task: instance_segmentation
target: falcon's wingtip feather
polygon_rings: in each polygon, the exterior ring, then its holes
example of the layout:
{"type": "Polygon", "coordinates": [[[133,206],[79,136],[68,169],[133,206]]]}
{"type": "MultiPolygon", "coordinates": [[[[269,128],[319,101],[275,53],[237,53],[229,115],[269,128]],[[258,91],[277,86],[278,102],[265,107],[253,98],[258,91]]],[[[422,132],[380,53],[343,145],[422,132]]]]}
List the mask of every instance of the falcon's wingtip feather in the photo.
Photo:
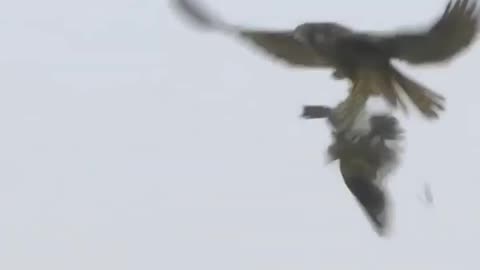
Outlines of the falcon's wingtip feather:
{"type": "Polygon", "coordinates": [[[214,16],[214,14],[207,9],[204,5],[194,0],[171,0],[170,2],[172,7],[176,9],[186,17],[192,23],[197,27],[202,28],[205,30],[219,30],[228,31],[233,30],[234,27],[223,22],[218,16],[214,16]]]}

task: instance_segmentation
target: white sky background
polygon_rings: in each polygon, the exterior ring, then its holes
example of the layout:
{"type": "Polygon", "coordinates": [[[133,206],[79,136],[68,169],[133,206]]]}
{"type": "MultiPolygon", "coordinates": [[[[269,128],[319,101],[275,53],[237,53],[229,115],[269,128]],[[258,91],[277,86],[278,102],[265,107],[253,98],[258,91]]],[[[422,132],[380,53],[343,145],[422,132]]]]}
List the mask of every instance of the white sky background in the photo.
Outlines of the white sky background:
{"type": "MultiPolygon", "coordinates": [[[[324,165],[324,150],[330,141],[328,130],[322,121],[305,121],[299,118],[303,104],[334,105],[346,95],[347,83],[330,80],[330,71],[291,70],[245,44],[220,35],[198,32],[174,13],[165,0],[91,0],[75,1],[53,0],[33,1],[19,0],[0,3],[0,251],[0,269],[72,270],[97,269],[233,270],[248,269],[424,269],[478,269],[478,247],[480,239],[479,184],[480,129],[478,125],[478,67],[480,52],[477,46],[448,66],[415,68],[402,65],[402,70],[448,97],[447,110],[437,122],[424,121],[414,110],[402,123],[407,130],[408,144],[401,166],[391,178],[395,219],[393,235],[388,239],[378,238],[343,183],[336,164],[324,165]],[[424,207],[417,197],[425,180],[431,183],[435,199],[435,208],[424,207]]],[[[231,22],[263,27],[290,27],[307,20],[334,20],[362,29],[386,30],[429,22],[442,12],[446,1],[351,1],[203,0],[231,22]]]]}

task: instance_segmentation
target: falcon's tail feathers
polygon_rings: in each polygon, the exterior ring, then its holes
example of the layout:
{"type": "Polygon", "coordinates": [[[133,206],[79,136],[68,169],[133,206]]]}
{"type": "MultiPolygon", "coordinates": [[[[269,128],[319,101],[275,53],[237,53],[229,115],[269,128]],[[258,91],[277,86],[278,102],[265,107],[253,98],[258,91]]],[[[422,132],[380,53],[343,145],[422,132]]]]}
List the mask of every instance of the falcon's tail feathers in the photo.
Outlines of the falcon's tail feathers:
{"type": "Polygon", "coordinates": [[[435,119],[439,117],[439,112],[444,110],[444,104],[445,98],[439,94],[416,82],[400,72],[392,65],[387,68],[377,69],[361,68],[357,71],[351,92],[338,114],[338,120],[348,126],[359,113],[367,101],[369,96],[380,95],[394,108],[400,106],[405,113],[408,111],[406,106],[399,91],[403,91],[419,111],[428,119],[435,119]]]}
{"type": "Polygon", "coordinates": [[[401,88],[405,92],[408,97],[414,104],[417,109],[426,117],[430,119],[436,119],[439,115],[439,111],[444,111],[444,104],[445,98],[439,94],[431,90],[417,82],[409,78],[393,67],[392,66],[392,71],[393,77],[395,81],[401,88]]]}
{"type": "Polygon", "coordinates": [[[198,27],[205,29],[211,30],[232,31],[235,27],[226,23],[217,16],[215,16],[212,12],[208,11],[206,7],[199,3],[194,0],[171,0],[173,6],[176,8],[187,17],[193,23],[198,27]]]}

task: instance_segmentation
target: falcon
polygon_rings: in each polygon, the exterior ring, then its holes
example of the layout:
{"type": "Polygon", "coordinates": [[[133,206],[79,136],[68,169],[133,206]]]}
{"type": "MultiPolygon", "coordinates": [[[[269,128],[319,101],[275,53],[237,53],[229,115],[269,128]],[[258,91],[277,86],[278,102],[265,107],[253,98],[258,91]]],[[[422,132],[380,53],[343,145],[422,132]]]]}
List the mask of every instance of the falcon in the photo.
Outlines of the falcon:
{"type": "Polygon", "coordinates": [[[400,107],[407,113],[404,97],[399,96],[402,92],[427,119],[437,119],[440,112],[444,110],[444,97],[402,73],[393,65],[392,60],[401,60],[413,65],[437,64],[449,62],[472,45],[477,34],[479,14],[477,8],[477,0],[450,0],[443,12],[430,26],[411,30],[399,30],[388,33],[360,32],[335,22],[306,22],[288,30],[266,30],[250,28],[227,23],[207,10],[204,6],[193,0],[173,0],[176,8],[195,25],[206,30],[213,30],[234,36],[252,44],[274,58],[282,61],[292,67],[303,68],[333,68],[333,78],[338,79],[348,79],[351,83],[350,94],[337,118],[348,125],[364,106],[370,96],[381,96],[394,108],[400,107]]]}
{"type": "Polygon", "coordinates": [[[362,111],[355,120],[358,128],[365,124],[367,132],[355,128],[347,130],[337,130],[336,110],[325,106],[305,106],[302,116],[307,119],[314,119],[327,118],[332,127],[333,142],[328,149],[328,154],[331,161],[339,160],[339,166],[344,182],[351,193],[356,199],[365,212],[378,235],[386,237],[389,227],[389,209],[388,196],[385,186],[385,177],[399,164],[399,149],[394,146],[403,139],[403,131],[400,127],[396,118],[392,116],[384,114],[373,115],[369,116],[362,111]]]}

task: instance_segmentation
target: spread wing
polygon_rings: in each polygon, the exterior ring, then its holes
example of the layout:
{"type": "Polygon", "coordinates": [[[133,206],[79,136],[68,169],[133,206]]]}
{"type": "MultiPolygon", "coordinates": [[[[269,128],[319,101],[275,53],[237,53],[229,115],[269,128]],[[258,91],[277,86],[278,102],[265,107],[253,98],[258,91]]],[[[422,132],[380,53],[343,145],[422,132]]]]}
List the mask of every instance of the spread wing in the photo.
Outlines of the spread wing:
{"type": "Polygon", "coordinates": [[[374,183],[374,179],[369,178],[368,174],[365,176],[364,169],[365,164],[362,164],[361,160],[351,161],[341,160],[340,162],[341,172],[347,187],[366,213],[375,230],[379,236],[387,236],[389,229],[389,206],[386,191],[380,186],[374,183]]]}
{"type": "Polygon", "coordinates": [[[239,31],[240,36],[249,41],[265,52],[278,59],[285,61],[291,65],[307,67],[327,67],[329,64],[326,58],[320,56],[310,48],[305,46],[293,38],[290,31],[282,31],[284,32],[242,30],[243,31],[239,31]]]}
{"type": "Polygon", "coordinates": [[[392,57],[407,61],[412,64],[423,64],[447,61],[454,57],[472,44],[477,34],[479,15],[476,5],[477,5],[477,0],[450,0],[442,16],[428,29],[424,31],[401,32],[385,36],[376,36],[372,35],[373,40],[378,46],[392,57]]]}
{"type": "Polygon", "coordinates": [[[227,34],[231,34],[244,40],[249,42],[273,57],[283,61],[293,66],[310,67],[325,67],[329,66],[328,61],[306,46],[294,39],[292,35],[292,31],[281,31],[253,30],[247,29],[226,23],[206,10],[203,6],[193,0],[174,0],[173,4],[192,22],[198,27],[209,30],[216,30],[227,34]]]}

